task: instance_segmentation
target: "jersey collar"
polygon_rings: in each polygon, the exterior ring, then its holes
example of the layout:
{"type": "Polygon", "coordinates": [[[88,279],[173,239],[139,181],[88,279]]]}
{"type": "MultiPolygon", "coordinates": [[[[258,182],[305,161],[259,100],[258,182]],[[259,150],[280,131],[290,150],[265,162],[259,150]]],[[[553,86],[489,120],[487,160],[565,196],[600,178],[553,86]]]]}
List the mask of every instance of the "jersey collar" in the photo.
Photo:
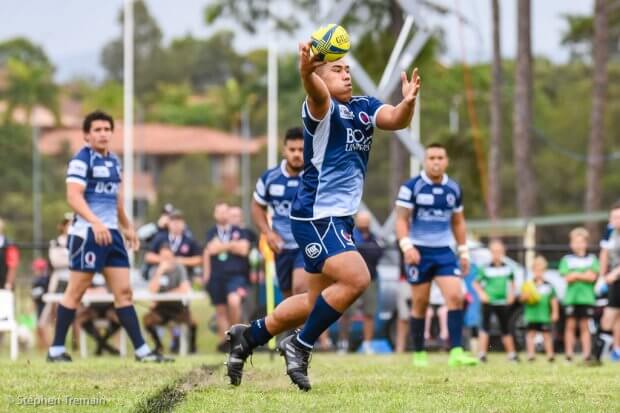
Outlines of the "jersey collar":
{"type": "MultiPolygon", "coordinates": [[[[427,183],[431,185],[432,185],[436,184],[429,178],[424,170],[422,170],[420,174],[421,178],[427,183]]],[[[449,178],[447,174],[444,173],[443,177],[442,178],[441,185],[446,185],[448,181],[449,178]]]]}
{"type": "MultiPolygon", "coordinates": [[[[282,173],[286,178],[290,178],[292,177],[288,172],[286,168],[287,163],[286,159],[285,159],[281,161],[280,168],[282,173]]],[[[303,173],[303,169],[298,175],[294,176],[295,178],[300,177],[303,173]]]]}

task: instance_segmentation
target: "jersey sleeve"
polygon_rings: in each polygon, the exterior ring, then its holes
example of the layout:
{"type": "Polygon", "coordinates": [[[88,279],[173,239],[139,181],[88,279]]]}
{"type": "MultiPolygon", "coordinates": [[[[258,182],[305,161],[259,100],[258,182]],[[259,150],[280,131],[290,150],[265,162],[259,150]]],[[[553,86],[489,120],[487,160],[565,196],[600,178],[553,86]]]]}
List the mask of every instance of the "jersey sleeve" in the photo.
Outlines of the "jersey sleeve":
{"type": "Polygon", "coordinates": [[[166,234],[160,234],[156,236],[155,237],[150,244],[149,249],[150,252],[159,253],[159,250],[164,242],[168,242],[166,234]]]}
{"type": "Polygon", "coordinates": [[[206,234],[205,237],[205,245],[209,243],[212,240],[217,237],[217,231],[215,227],[209,229],[206,234]]]}
{"type": "Polygon", "coordinates": [[[600,243],[600,248],[603,249],[610,249],[614,247],[611,244],[611,235],[613,231],[613,227],[607,226],[604,235],[601,240],[600,243]]]}
{"type": "Polygon", "coordinates": [[[593,259],[592,264],[590,268],[590,270],[598,274],[600,269],[600,264],[598,258],[595,256],[593,256],[593,259]]]}
{"type": "Polygon", "coordinates": [[[305,129],[307,133],[314,137],[314,135],[320,123],[332,115],[335,107],[333,99],[330,99],[330,106],[328,110],[323,119],[318,119],[312,116],[309,110],[307,103],[307,97],[302,104],[302,121],[305,129]]]}
{"type": "Polygon", "coordinates": [[[409,209],[413,209],[414,207],[413,181],[411,180],[401,186],[399,190],[395,204],[402,207],[409,209]]]}
{"type": "Polygon", "coordinates": [[[86,186],[89,169],[90,160],[88,151],[83,150],[79,152],[69,161],[66,174],[66,183],[77,183],[86,186]]]}
{"type": "Polygon", "coordinates": [[[189,243],[190,245],[190,252],[191,256],[197,256],[202,254],[202,252],[201,248],[197,242],[193,239],[190,239],[189,243]]]}
{"type": "Polygon", "coordinates": [[[263,206],[267,206],[269,202],[269,194],[267,188],[267,173],[265,173],[257,180],[255,190],[253,196],[256,202],[263,206]]]}
{"type": "Polygon", "coordinates": [[[560,261],[558,269],[559,273],[563,276],[566,276],[570,271],[568,265],[567,259],[564,256],[560,261]]]}
{"type": "Polygon", "coordinates": [[[458,190],[456,196],[455,205],[453,211],[458,213],[463,211],[464,210],[463,201],[463,193],[462,189],[460,185],[457,185],[458,190]]]}
{"type": "Polygon", "coordinates": [[[374,97],[369,96],[368,99],[368,113],[371,119],[372,123],[372,124],[375,128],[377,127],[376,123],[376,119],[379,112],[382,109],[387,105],[385,104],[380,100],[374,97]]]}

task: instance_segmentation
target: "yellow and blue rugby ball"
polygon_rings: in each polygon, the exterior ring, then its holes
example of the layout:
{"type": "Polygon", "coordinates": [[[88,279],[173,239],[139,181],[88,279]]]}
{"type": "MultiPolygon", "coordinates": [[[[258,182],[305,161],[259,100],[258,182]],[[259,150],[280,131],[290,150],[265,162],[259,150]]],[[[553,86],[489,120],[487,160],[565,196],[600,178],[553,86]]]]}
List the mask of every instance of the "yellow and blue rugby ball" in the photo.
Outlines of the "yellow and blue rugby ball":
{"type": "Polygon", "coordinates": [[[318,29],[311,35],[311,50],[313,54],[319,56],[319,60],[331,62],[342,58],[350,50],[350,42],[348,33],[343,27],[335,24],[329,24],[318,29]]]}

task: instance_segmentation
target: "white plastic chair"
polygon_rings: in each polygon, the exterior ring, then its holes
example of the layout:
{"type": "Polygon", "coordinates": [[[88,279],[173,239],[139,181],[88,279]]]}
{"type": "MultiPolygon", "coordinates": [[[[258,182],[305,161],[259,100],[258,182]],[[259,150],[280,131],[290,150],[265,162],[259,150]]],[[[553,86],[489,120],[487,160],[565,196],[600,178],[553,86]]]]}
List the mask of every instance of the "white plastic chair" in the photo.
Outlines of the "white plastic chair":
{"type": "Polygon", "coordinates": [[[18,338],[17,323],[15,319],[14,295],[13,292],[6,290],[0,290],[0,332],[10,332],[10,356],[12,360],[16,360],[18,356],[18,338]]]}

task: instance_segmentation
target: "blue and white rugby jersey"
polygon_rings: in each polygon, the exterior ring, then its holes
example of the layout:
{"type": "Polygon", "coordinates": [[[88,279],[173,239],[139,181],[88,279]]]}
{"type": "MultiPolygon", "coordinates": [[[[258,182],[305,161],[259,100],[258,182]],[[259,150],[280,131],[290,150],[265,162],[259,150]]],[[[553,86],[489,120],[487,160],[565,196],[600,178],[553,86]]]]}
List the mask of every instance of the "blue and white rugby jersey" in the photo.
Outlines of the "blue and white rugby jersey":
{"type": "Polygon", "coordinates": [[[308,110],[306,101],[302,106],[302,117],[304,128],[304,172],[300,183],[300,187],[291,209],[291,219],[310,220],[334,216],[350,216],[357,212],[362,196],[363,187],[377,114],[384,104],[376,98],[364,96],[353,96],[348,103],[341,103],[332,97],[329,110],[322,120],[314,119],[308,110]]]}
{"type": "MultiPolygon", "coordinates": [[[[78,183],[85,186],[84,197],[91,211],[110,229],[118,229],[117,203],[118,193],[121,182],[121,165],[117,156],[111,153],[105,156],[93,150],[89,146],[85,146],[71,159],[68,165],[66,177],[66,182],[78,183]]],[[[90,224],[80,215],[76,214],[76,218],[71,227],[70,233],[84,237],[90,224]]]]}
{"type": "Polygon", "coordinates": [[[460,185],[444,174],[441,184],[434,184],[423,170],[420,175],[411,179],[401,186],[396,201],[396,205],[413,210],[410,231],[410,236],[414,245],[432,247],[443,247],[452,246],[455,244],[451,223],[453,213],[463,211],[462,196],[460,185]]]}
{"type": "Polygon", "coordinates": [[[269,206],[273,212],[272,221],[273,229],[280,235],[284,242],[284,249],[296,249],[298,246],[292,234],[289,215],[290,215],[291,204],[299,186],[300,176],[290,176],[286,169],[286,160],[283,160],[280,165],[265,171],[261,177],[257,180],[254,196],[255,201],[264,206],[269,206]]]}

